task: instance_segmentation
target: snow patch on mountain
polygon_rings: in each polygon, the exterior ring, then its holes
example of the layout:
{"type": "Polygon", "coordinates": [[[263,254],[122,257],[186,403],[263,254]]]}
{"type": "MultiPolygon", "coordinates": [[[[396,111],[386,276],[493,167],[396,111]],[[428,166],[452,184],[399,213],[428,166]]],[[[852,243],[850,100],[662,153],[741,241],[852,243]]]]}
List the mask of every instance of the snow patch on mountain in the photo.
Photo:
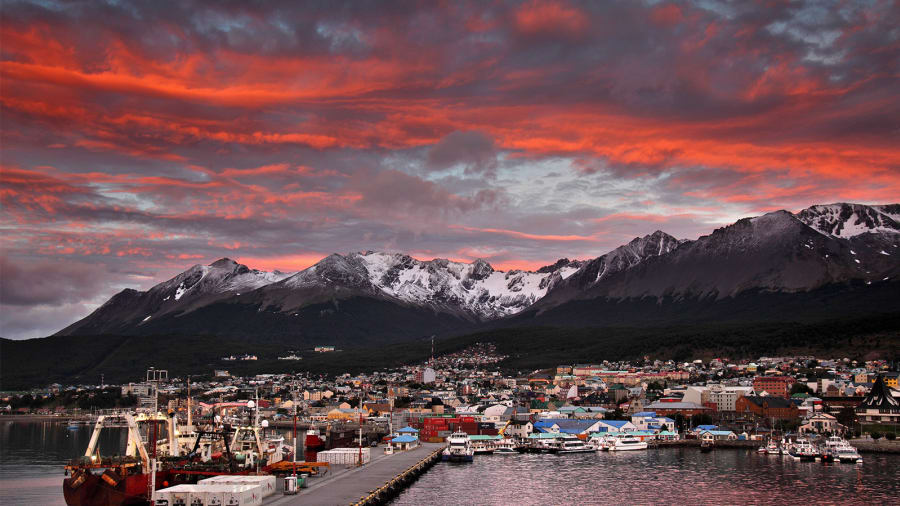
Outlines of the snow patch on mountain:
{"type": "Polygon", "coordinates": [[[482,318],[494,318],[514,314],[521,311],[543,296],[553,284],[555,279],[565,279],[577,270],[579,263],[565,260],[536,272],[518,270],[498,271],[482,258],[470,263],[455,262],[445,259],[422,261],[403,254],[368,251],[347,256],[364,263],[370,282],[384,293],[410,303],[449,308],[458,308],[482,318]]]}
{"type": "Polygon", "coordinates": [[[840,238],[850,238],[866,233],[900,233],[900,206],[896,205],[872,206],[857,204],[837,203],[826,205],[816,205],[804,210],[797,214],[797,218],[815,230],[825,235],[840,238]]]}

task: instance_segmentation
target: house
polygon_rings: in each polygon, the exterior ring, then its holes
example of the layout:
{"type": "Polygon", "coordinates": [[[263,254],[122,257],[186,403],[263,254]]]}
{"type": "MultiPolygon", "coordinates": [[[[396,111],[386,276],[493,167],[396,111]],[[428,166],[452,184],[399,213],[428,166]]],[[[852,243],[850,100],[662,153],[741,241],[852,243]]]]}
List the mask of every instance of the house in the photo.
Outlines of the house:
{"type": "Polygon", "coordinates": [[[675,423],[673,419],[665,417],[658,417],[655,412],[649,411],[644,411],[633,414],[631,418],[632,424],[639,430],[660,431],[658,430],[675,431],[675,423]]]}
{"type": "Polygon", "coordinates": [[[598,420],[597,428],[596,432],[621,432],[638,430],[632,422],[624,420],[598,420]]]}
{"type": "Polygon", "coordinates": [[[509,437],[523,439],[525,438],[535,430],[532,422],[528,421],[516,420],[515,419],[510,421],[508,425],[502,430],[503,435],[509,437]]]}
{"type": "Polygon", "coordinates": [[[826,413],[818,413],[811,417],[802,425],[798,428],[800,433],[837,434],[845,433],[846,427],[838,422],[834,416],[826,413]]]}
{"type": "Polygon", "coordinates": [[[534,429],[539,432],[561,434],[571,434],[575,435],[582,434],[588,434],[592,432],[598,432],[600,420],[584,420],[562,419],[545,419],[534,423],[534,429]]]}
{"type": "Polygon", "coordinates": [[[418,446],[419,442],[418,437],[410,435],[402,435],[392,438],[389,442],[392,451],[402,451],[409,450],[418,446]]]}
{"type": "Polygon", "coordinates": [[[738,438],[736,434],[732,431],[720,430],[705,430],[700,433],[699,437],[701,441],[708,442],[728,440],[737,440],[738,438]]]}

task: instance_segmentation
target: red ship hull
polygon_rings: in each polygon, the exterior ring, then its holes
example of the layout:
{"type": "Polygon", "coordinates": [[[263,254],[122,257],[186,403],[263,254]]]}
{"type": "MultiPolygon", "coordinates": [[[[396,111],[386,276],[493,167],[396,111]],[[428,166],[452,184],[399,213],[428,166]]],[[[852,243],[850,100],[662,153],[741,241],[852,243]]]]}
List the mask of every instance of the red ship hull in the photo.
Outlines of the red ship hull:
{"type": "MultiPolygon", "coordinates": [[[[103,479],[102,474],[93,474],[86,470],[83,474],[78,473],[64,480],[63,487],[65,501],[68,506],[144,506],[150,504],[148,494],[150,474],[135,474],[124,478],[115,486],[103,479]]],[[[170,472],[166,470],[157,472],[156,480],[157,488],[164,488],[164,483],[169,480],[170,472]]]]}

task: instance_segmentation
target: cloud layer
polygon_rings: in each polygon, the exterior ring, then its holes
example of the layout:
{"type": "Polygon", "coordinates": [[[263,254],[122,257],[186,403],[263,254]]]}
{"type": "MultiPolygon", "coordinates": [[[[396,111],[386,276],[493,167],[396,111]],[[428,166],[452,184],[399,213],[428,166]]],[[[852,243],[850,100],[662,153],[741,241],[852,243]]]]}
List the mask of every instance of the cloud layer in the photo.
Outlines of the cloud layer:
{"type": "Polygon", "coordinates": [[[743,215],[833,201],[885,202],[900,196],[899,11],[892,1],[767,3],[714,1],[507,2],[123,2],[5,2],[0,25],[0,141],[3,311],[0,336],[33,337],[67,324],[124,286],[145,287],[188,266],[227,255],[259,268],[299,269],[334,251],[384,249],[464,260],[484,257],[500,268],[534,268],[563,257],[590,258],[656,228],[690,239],[743,215]]]}

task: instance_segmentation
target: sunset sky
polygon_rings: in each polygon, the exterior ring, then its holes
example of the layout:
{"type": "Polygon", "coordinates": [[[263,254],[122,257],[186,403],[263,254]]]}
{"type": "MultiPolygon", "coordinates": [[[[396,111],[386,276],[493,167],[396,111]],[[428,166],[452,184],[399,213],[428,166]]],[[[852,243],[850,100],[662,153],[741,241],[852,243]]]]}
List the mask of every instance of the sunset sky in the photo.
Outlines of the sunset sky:
{"type": "Polygon", "coordinates": [[[394,2],[52,1],[3,1],[0,29],[0,151],[2,338],[45,336],[84,316],[123,287],[146,288],[193,265],[227,256],[258,269],[302,270],[329,253],[369,250],[403,251],[419,258],[486,259],[499,269],[536,268],[562,257],[590,258],[658,229],[689,240],[745,216],[830,202],[888,203],[900,200],[900,11],[894,1],[768,2],[699,0],[691,2],[394,2]]]}

